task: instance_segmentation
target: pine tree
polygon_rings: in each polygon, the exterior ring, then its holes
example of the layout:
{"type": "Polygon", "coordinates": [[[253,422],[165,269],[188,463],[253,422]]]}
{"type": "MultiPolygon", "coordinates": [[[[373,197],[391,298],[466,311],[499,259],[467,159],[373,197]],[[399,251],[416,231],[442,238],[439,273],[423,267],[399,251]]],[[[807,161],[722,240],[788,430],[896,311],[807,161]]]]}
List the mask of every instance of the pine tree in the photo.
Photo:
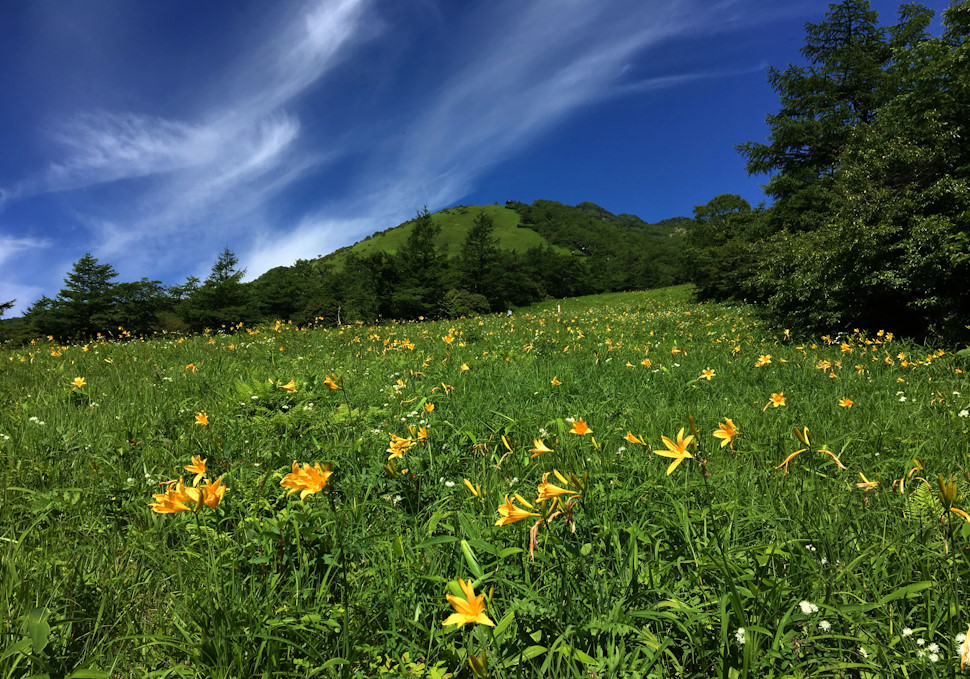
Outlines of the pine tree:
{"type": "Polygon", "coordinates": [[[472,227],[465,239],[458,260],[458,271],[460,284],[463,289],[482,295],[488,300],[493,310],[501,307],[502,301],[498,298],[501,287],[501,272],[499,266],[501,255],[498,245],[498,240],[494,235],[494,224],[492,219],[483,209],[476,217],[472,227]]]}
{"type": "Polygon", "coordinates": [[[844,0],[830,6],[823,22],[806,24],[807,35],[801,53],[808,64],[804,66],[790,65],[784,70],[770,67],[768,81],[781,99],[780,112],[766,116],[770,132],[767,143],[749,142],[737,148],[746,157],[748,173],[772,175],[766,187],[767,194],[776,200],[776,208],[770,216],[776,227],[797,231],[811,229],[828,207],[832,174],[854,126],[871,122],[886,93],[884,70],[892,55],[886,30],[877,25],[878,13],[870,9],[869,0],[844,0]]]}
{"type": "Polygon", "coordinates": [[[446,258],[436,245],[436,240],[441,231],[440,226],[425,207],[417,216],[412,225],[410,233],[404,247],[398,252],[396,257],[400,274],[400,284],[395,293],[395,306],[402,317],[408,318],[436,315],[444,290],[443,280],[446,258]]]}

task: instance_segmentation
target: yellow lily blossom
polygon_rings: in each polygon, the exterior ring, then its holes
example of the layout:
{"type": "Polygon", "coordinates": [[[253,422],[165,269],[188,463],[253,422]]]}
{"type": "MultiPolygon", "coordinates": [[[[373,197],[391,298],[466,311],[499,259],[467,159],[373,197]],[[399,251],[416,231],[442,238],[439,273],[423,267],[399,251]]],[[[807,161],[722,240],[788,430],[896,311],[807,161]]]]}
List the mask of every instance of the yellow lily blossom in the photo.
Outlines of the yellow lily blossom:
{"type": "MultiPolygon", "coordinates": [[[[500,517],[495,524],[497,526],[506,526],[531,517],[538,517],[540,514],[523,509],[514,505],[507,494],[504,503],[497,508],[500,517]]],[[[525,505],[532,507],[517,494],[515,498],[525,505]]]]}
{"type": "Polygon", "coordinates": [[[317,493],[325,488],[329,478],[332,474],[330,462],[322,470],[318,462],[311,467],[309,463],[305,463],[302,468],[293,460],[291,472],[284,476],[280,483],[282,487],[291,488],[287,493],[287,497],[295,492],[300,491],[300,500],[304,499],[308,495],[317,493]]]}
{"type": "Polygon", "coordinates": [[[199,482],[206,473],[206,463],[207,459],[203,459],[199,456],[193,456],[191,460],[191,464],[185,466],[185,469],[191,473],[195,474],[193,482],[193,486],[197,486],[199,482]]]}
{"type": "Polygon", "coordinates": [[[476,623],[494,627],[494,622],[490,620],[484,612],[485,605],[484,601],[485,595],[481,594],[476,596],[471,582],[466,582],[459,577],[458,582],[459,586],[465,595],[465,600],[450,594],[445,596],[454,608],[456,612],[450,615],[442,624],[443,626],[456,625],[460,627],[467,623],[476,623]]]}
{"type": "Polygon", "coordinates": [[[687,447],[695,437],[692,434],[684,438],[684,428],[681,428],[677,436],[677,441],[675,442],[665,436],[661,436],[663,443],[667,446],[667,450],[656,450],[655,453],[661,456],[674,458],[673,462],[669,465],[665,475],[670,475],[677,467],[682,462],[686,459],[693,459],[693,455],[687,451],[687,447]]]}
{"type": "Polygon", "coordinates": [[[733,440],[739,433],[738,429],[730,418],[724,418],[724,422],[718,425],[718,430],[711,434],[716,438],[722,439],[721,444],[722,448],[729,444],[733,444],[733,440]]]}
{"type": "Polygon", "coordinates": [[[534,441],[534,448],[530,449],[531,457],[534,458],[540,455],[553,452],[555,451],[547,447],[541,439],[536,438],[534,441]]]}

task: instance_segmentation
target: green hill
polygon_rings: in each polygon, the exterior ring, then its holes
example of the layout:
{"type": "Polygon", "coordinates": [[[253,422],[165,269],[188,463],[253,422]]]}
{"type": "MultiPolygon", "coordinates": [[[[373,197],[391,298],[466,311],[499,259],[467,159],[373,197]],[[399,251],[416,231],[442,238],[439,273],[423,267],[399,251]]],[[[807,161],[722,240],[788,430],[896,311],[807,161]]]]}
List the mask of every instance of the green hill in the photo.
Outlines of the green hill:
{"type": "MultiPolygon", "coordinates": [[[[592,202],[584,202],[574,207],[552,201],[538,200],[530,205],[511,201],[503,205],[456,206],[434,213],[433,218],[442,228],[435,244],[451,259],[457,257],[475,218],[482,211],[492,218],[500,248],[522,254],[533,248],[546,247],[560,254],[572,254],[582,257],[589,256],[594,252],[619,256],[627,248],[667,249],[670,240],[679,238],[678,229],[688,218],[676,217],[652,225],[632,214],[615,215],[592,202]]],[[[413,220],[369,236],[353,245],[342,248],[318,260],[340,270],[350,253],[365,257],[381,251],[392,255],[403,247],[413,229],[413,220]]]]}
{"type": "MultiPolygon", "coordinates": [[[[434,213],[433,217],[442,228],[435,244],[451,259],[458,256],[462,244],[469,231],[476,216],[483,211],[493,219],[495,229],[494,234],[499,239],[499,247],[522,253],[533,247],[549,245],[548,241],[532,229],[521,227],[522,216],[512,208],[502,205],[484,205],[480,206],[457,206],[434,213]]],[[[403,247],[413,229],[413,219],[397,226],[376,233],[355,244],[338,250],[320,260],[341,269],[345,260],[350,253],[365,256],[381,251],[394,254],[403,247]]],[[[556,247],[560,252],[567,253],[568,249],[556,247]]]]}

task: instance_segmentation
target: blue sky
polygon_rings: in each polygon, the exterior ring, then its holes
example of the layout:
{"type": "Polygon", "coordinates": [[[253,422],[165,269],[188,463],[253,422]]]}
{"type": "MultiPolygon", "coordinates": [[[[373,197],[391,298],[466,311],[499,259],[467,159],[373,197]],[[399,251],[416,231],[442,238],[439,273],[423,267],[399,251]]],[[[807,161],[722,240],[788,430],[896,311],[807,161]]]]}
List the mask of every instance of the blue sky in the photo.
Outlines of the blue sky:
{"type": "MultiPolygon", "coordinates": [[[[119,280],[154,279],[174,285],[192,274],[204,279],[223,246],[231,247],[251,279],[270,268],[321,255],[413,217],[418,209],[544,198],[573,204],[586,200],[651,221],[684,214],[720,193],[737,193],[758,204],[765,177],[748,177],[734,144],[766,139],[765,115],[779,106],[764,77],[767,66],[798,62],[805,21],[821,21],[828,3],[818,0],[337,0],[266,2],[262,0],[141,2],[134,0],[0,0],[0,302],[17,297],[13,316],[44,294],[55,295],[72,263],[88,251],[118,269],[119,280]]],[[[883,23],[892,23],[899,3],[873,0],[883,23]]],[[[925,2],[939,12],[948,2],[925,2]]]]}

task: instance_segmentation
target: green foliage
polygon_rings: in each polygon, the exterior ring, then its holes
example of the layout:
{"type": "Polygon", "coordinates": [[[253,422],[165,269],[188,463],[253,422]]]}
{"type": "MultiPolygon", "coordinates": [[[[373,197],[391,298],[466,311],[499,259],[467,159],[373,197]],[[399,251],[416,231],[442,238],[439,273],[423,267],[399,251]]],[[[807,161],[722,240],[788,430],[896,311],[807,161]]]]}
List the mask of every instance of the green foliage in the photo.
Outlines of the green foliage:
{"type": "Polygon", "coordinates": [[[966,631],[970,527],[920,478],[955,478],[954,507],[966,511],[970,401],[963,387],[967,358],[883,335],[799,336],[767,332],[749,306],[688,303],[689,288],[549,301],[514,313],[434,322],[308,329],[277,323],[237,333],[70,345],[43,341],[0,357],[0,677],[279,677],[468,676],[575,677],[953,676],[960,664],[954,636],[966,631]],[[229,487],[217,509],[156,515],[147,506],[174,478],[192,484],[191,457],[206,459],[206,477],[229,487]],[[485,597],[484,612],[495,625],[444,626],[460,577],[485,597]],[[333,465],[327,487],[302,499],[280,485],[295,463],[333,465]],[[660,453],[681,428],[693,436],[688,458],[670,475],[660,453]],[[543,517],[495,526],[506,496],[520,495],[543,517]],[[537,487],[547,476],[579,498],[537,502],[537,487]],[[403,458],[388,464],[390,434],[414,439],[403,458]],[[712,435],[728,416],[741,432],[728,446],[712,435]],[[784,407],[764,408],[770,394],[783,390],[788,400],[784,407]],[[572,434],[576,417],[589,424],[592,435],[572,434]],[[795,450],[805,448],[784,470],[776,467],[795,450]],[[537,437],[552,451],[532,456],[537,437]],[[859,489],[860,472],[879,485],[859,489]]]}
{"type": "Polygon", "coordinates": [[[776,201],[769,209],[705,218],[719,199],[698,208],[686,255],[700,296],[707,299],[745,299],[764,302],[773,322],[792,328],[887,328],[918,337],[939,336],[956,342],[967,337],[966,319],[970,314],[970,221],[970,157],[965,140],[970,112],[970,82],[967,75],[967,2],[957,3],[944,12],[944,36],[932,39],[926,30],[934,13],[915,2],[900,7],[898,24],[882,29],[865,0],[847,0],[831,5],[824,21],[806,26],[804,65],[770,70],[769,80],[781,99],[781,111],[768,117],[769,141],[740,145],[750,172],[771,174],[766,191],[776,201]]]}
{"type": "Polygon", "coordinates": [[[64,280],[65,286],[54,299],[43,297],[28,308],[27,315],[38,332],[64,339],[94,336],[98,331],[108,329],[116,319],[113,314],[115,278],[119,275],[110,264],[102,264],[89,253],[85,253],[75,264],[64,280]]]}
{"type": "Polygon", "coordinates": [[[260,316],[253,308],[252,290],[241,282],[245,269],[237,270],[238,258],[227,246],[214,263],[209,276],[203,284],[191,290],[185,300],[179,304],[178,310],[194,330],[199,331],[205,328],[227,328],[237,324],[243,324],[256,321],[260,316]]]}

